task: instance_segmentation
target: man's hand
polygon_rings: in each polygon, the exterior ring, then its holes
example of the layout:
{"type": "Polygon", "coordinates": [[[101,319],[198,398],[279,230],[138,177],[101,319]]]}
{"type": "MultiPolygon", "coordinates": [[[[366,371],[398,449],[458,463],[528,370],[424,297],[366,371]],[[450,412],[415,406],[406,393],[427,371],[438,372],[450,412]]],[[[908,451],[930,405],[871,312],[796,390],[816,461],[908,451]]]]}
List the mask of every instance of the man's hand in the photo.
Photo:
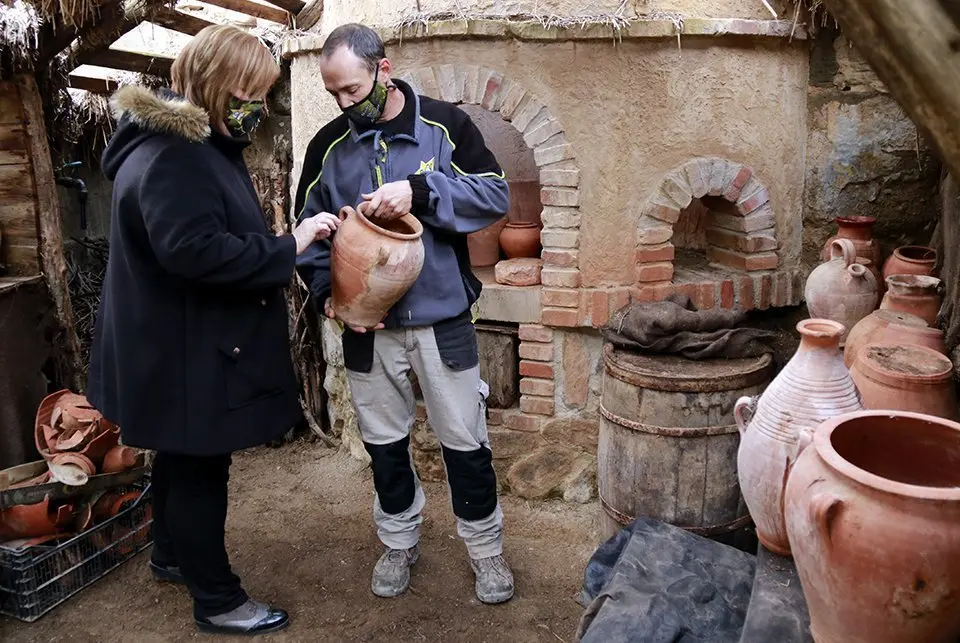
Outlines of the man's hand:
{"type": "Polygon", "coordinates": [[[412,206],[412,188],[408,179],[385,184],[371,194],[361,194],[362,198],[369,203],[364,213],[369,218],[385,220],[392,220],[410,213],[412,206]]]}
{"type": "Polygon", "coordinates": [[[296,241],[297,255],[302,254],[314,241],[328,238],[339,226],[340,222],[339,218],[332,214],[328,213],[321,213],[303,220],[295,229],[292,233],[296,241]]]}
{"type": "MultiPolygon", "coordinates": [[[[324,308],[326,316],[331,319],[337,319],[336,314],[333,308],[331,298],[327,298],[325,301],[324,308]]],[[[384,323],[379,323],[374,327],[369,329],[362,327],[348,326],[351,330],[357,333],[366,333],[368,330],[373,331],[379,330],[384,328],[384,323]]]]}

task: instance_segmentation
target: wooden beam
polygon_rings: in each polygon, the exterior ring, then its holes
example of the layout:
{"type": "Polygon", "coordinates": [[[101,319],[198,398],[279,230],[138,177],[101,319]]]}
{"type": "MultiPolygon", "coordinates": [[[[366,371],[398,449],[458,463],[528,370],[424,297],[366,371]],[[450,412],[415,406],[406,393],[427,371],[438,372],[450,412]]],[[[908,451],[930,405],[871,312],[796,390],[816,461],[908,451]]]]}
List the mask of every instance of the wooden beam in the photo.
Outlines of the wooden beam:
{"type": "Polygon", "coordinates": [[[295,26],[301,30],[309,30],[319,22],[323,14],[324,4],[323,0],[313,0],[295,16],[295,26]]]}
{"type": "Polygon", "coordinates": [[[202,0],[208,4],[218,6],[222,8],[286,25],[289,21],[289,16],[288,12],[274,7],[252,2],[249,0],[202,0]]]}
{"type": "Polygon", "coordinates": [[[172,64],[174,59],[166,56],[111,49],[103,49],[94,53],[83,62],[87,64],[131,72],[149,74],[165,77],[169,77],[172,64]]]}
{"type": "Polygon", "coordinates": [[[290,14],[295,15],[302,11],[307,4],[301,0],[265,0],[268,2],[289,12],[290,14]]]}
{"type": "Polygon", "coordinates": [[[111,94],[119,88],[119,84],[115,81],[110,79],[92,77],[76,74],[70,74],[68,77],[69,87],[88,91],[93,93],[102,94],[111,94]]]}
{"type": "Polygon", "coordinates": [[[956,64],[960,43],[960,31],[936,0],[825,0],[826,8],[838,22],[844,35],[852,41],[900,105],[925,133],[955,178],[960,176],[960,90],[960,67],[956,64]]]}
{"type": "Polygon", "coordinates": [[[164,8],[153,14],[149,19],[149,21],[160,26],[182,33],[189,35],[195,35],[204,28],[216,24],[202,18],[167,8],[164,8]]]}
{"type": "Polygon", "coordinates": [[[39,255],[40,265],[57,312],[64,333],[60,343],[69,371],[69,385],[77,391],[82,391],[85,382],[79,340],[76,332],[68,285],[67,267],[64,254],[58,193],[56,189],[43,112],[42,101],[36,81],[31,75],[24,75],[17,79],[24,112],[28,146],[36,191],[37,217],[37,229],[39,233],[39,255]]]}

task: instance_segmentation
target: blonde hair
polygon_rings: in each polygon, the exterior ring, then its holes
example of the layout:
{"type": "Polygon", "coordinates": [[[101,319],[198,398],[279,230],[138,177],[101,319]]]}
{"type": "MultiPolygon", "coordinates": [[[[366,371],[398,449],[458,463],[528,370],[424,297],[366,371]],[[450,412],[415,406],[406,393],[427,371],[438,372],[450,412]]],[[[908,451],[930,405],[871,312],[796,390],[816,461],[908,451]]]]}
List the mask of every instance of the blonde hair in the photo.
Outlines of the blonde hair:
{"type": "Polygon", "coordinates": [[[231,96],[237,91],[253,96],[266,95],[280,75],[280,69],[272,54],[259,38],[233,25],[211,25],[199,31],[177,56],[171,68],[172,89],[194,104],[206,110],[213,125],[218,125],[226,114],[231,96]]]}

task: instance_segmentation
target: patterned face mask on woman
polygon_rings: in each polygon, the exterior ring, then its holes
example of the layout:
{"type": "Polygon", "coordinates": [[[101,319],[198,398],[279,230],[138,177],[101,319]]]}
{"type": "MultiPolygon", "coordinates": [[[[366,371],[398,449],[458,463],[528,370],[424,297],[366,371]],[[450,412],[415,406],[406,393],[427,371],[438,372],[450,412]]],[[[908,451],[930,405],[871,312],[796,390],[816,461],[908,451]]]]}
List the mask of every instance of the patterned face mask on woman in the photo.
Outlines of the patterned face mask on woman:
{"type": "Polygon", "coordinates": [[[250,138],[265,116],[265,108],[264,101],[252,101],[231,97],[228,107],[225,122],[230,135],[236,138],[250,138]]]}
{"type": "Polygon", "coordinates": [[[379,71],[379,62],[373,80],[373,85],[368,95],[361,101],[342,109],[349,119],[359,126],[369,126],[374,124],[382,117],[387,101],[388,90],[386,86],[378,81],[379,71]]]}

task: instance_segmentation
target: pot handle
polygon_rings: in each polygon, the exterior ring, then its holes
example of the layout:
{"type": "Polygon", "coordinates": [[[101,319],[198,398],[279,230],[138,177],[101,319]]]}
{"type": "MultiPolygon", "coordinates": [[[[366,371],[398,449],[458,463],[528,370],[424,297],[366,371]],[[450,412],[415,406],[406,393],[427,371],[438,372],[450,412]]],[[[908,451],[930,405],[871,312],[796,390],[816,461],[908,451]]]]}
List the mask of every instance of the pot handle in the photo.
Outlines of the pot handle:
{"type": "Polygon", "coordinates": [[[829,548],[831,544],[833,526],[843,507],[843,501],[828,492],[820,492],[812,497],[808,509],[810,518],[819,534],[825,548],[829,548]]]}
{"type": "Polygon", "coordinates": [[[831,260],[841,257],[843,258],[845,266],[849,267],[856,262],[856,249],[852,241],[848,239],[835,239],[831,244],[831,260]],[[838,249],[840,254],[837,254],[838,249]]]}
{"type": "Polygon", "coordinates": [[[741,435],[745,434],[749,424],[756,410],[757,397],[743,396],[736,401],[734,408],[734,418],[739,431],[741,435]]]}
{"type": "MultiPolygon", "coordinates": [[[[351,206],[348,205],[341,208],[338,214],[338,216],[341,221],[345,221],[348,217],[351,212],[357,212],[361,206],[358,206],[358,210],[354,210],[351,206]]],[[[363,210],[360,210],[361,215],[363,210]]]]}

